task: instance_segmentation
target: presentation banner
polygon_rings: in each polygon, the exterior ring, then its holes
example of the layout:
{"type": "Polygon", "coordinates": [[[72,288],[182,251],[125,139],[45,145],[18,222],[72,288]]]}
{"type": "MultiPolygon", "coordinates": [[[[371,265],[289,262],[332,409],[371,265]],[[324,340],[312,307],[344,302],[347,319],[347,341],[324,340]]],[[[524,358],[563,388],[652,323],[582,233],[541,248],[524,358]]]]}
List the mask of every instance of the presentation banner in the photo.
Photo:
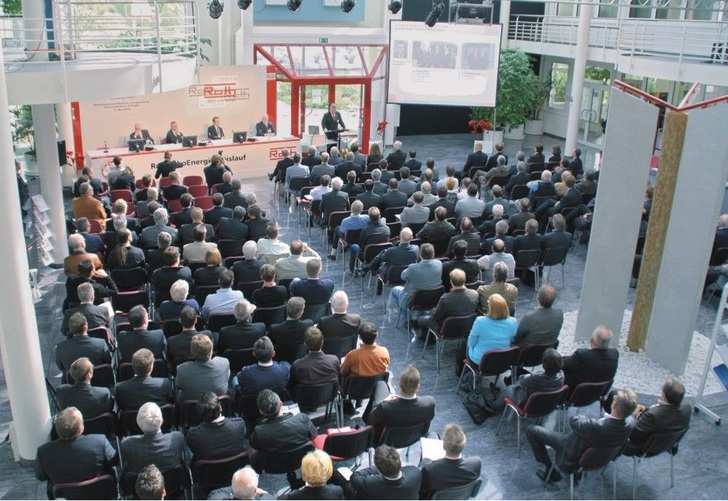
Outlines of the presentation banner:
{"type": "Polygon", "coordinates": [[[148,132],[157,146],[169,131],[171,121],[176,121],[182,134],[207,138],[207,128],[211,125],[213,116],[220,116],[220,125],[226,138],[232,138],[235,131],[249,131],[265,112],[266,98],[266,66],[204,66],[198,68],[198,83],[183,89],[162,93],[79,103],[80,124],[83,150],[122,147],[126,145],[135,123],[140,123],[148,132]]]}
{"type": "Polygon", "coordinates": [[[388,71],[388,102],[399,104],[418,104],[495,107],[500,47],[501,25],[439,23],[430,28],[421,22],[390,21],[390,45],[388,71]]]}

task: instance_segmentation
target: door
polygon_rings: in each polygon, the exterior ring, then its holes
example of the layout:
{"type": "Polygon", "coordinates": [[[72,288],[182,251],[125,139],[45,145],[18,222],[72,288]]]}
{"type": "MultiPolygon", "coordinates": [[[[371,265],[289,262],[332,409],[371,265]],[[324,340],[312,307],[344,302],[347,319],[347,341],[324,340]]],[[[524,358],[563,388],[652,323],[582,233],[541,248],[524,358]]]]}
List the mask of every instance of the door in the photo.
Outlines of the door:
{"type": "Polygon", "coordinates": [[[608,99],[609,87],[605,85],[586,82],[583,90],[581,102],[578,139],[577,142],[583,145],[597,148],[601,148],[603,141],[604,126],[607,119],[608,99]]]}

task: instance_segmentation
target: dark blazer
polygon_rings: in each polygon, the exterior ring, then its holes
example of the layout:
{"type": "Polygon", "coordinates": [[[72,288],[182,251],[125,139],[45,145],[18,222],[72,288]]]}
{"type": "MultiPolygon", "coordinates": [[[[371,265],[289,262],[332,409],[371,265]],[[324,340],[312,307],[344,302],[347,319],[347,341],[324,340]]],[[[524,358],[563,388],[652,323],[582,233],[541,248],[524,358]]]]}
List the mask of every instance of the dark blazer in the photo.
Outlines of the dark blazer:
{"type": "Polygon", "coordinates": [[[293,281],[290,286],[291,296],[296,296],[303,297],[307,304],[313,305],[327,303],[333,294],[334,286],[334,282],[330,279],[310,279],[306,279],[293,281]]]}
{"type": "Polygon", "coordinates": [[[155,179],[158,179],[162,177],[168,177],[170,173],[183,166],[181,162],[170,160],[164,160],[156,165],[155,179]]]}
{"type": "Polygon", "coordinates": [[[446,198],[438,198],[438,200],[429,206],[432,217],[434,217],[435,210],[439,207],[445,207],[447,211],[447,217],[449,218],[455,216],[455,203],[450,200],[446,198]]]}
{"type": "Polygon", "coordinates": [[[407,155],[401,150],[395,150],[390,153],[386,158],[386,159],[392,169],[396,165],[397,168],[401,167],[407,159],[407,155]]]}
{"type": "Polygon", "coordinates": [[[387,500],[400,499],[418,499],[422,478],[422,474],[418,468],[414,466],[403,466],[401,469],[401,477],[396,480],[390,480],[381,475],[374,467],[359,470],[353,473],[350,479],[350,486],[355,495],[355,499],[383,499],[387,500]]]}
{"type": "Polygon", "coordinates": [[[134,132],[130,133],[129,138],[130,139],[143,139],[149,141],[153,144],[154,142],[148,130],[146,129],[142,129],[141,131],[141,135],[139,136],[134,132]]]}
{"type": "Polygon", "coordinates": [[[228,218],[232,217],[233,210],[229,208],[221,206],[216,206],[211,209],[205,212],[204,219],[205,223],[213,225],[216,225],[222,217],[228,218]]]}
{"type": "Polygon", "coordinates": [[[210,125],[207,130],[207,135],[208,139],[216,140],[225,137],[224,131],[221,127],[217,127],[214,125],[210,125]]]}
{"type": "Polygon", "coordinates": [[[316,155],[310,155],[301,159],[301,164],[306,166],[308,166],[310,171],[314,166],[323,164],[322,163],[322,161],[320,157],[316,155]]]}
{"type": "Polygon", "coordinates": [[[122,470],[124,474],[128,472],[140,473],[148,464],[153,464],[162,471],[168,470],[182,464],[185,445],[184,435],[178,431],[173,431],[169,433],[159,433],[152,435],[140,435],[127,437],[122,440],[120,446],[122,457],[123,466],[122,470]]]}
{"type": "Polygon", "coordinates": [[[100,305],[96,305],[88,303],[84,303],[77,307],[66,310],[63,317],[61,328],[62,334],[68,336],[68,321],[74,313],[79,312],[86,318],[88,325],[88,329],[91,329],[102,326],[109,326],[109,311],[107,307],[100,305]]]}
{"type": "Polygon", "coordinates": [[[250,445],[262,454],[271,455],[301,447],[317,436],[317,429],[305,413],[294,415],[286,413],[280,416],[264,417],[255,428],[250,438],[250,445]]]}
{"type": "Polygon", "coordinates": [[[192,284],[192,279],[191,270],[185,266],[178,267],[164,266],[154,271],[151,278],[151,283],[155,291],[169,292],[173,283],[180,279],[188,281],[188,283],[192,284]]]}
{"type": "Polygon", "coordinates": [[[310,386],[328,383],[338,383],[340,376],[340,361],[338,357],[334,355],[330,355],[320,352],[309,352],[304,357],[297,360],[292,364],[290,372],[289,386],[291,390],[291,394],[295,396],[295,389],[297,385],[310,386]]]}
{"type": "Polygon", "coordinates": [[[145,402],[153,402],[160,406],[169,403],[174,403],[174,395],[172,386],[169,378],[145,376],[135,376],[128,380],[117,383],[115,387],[115,395],[118,406],[123,410],[132,410],[140,408],[145,402]]]}
{"type": "Polygon", "coordinates": [[[530,180],[530,175],[526,172],[521,173],[519,172],[510,178],[508,182],[504,188],[505,193],[506,193],[510,196],[511,191],[515,185],[520,185],[527,184],[530,180]]]}
{"type": "MultiPolygon", "coordinates": [[[[328,110],[322,117],[321,124],[323,131],[335,131],[339,129],[345,129],[346,127],[341,117],[340,112],[336,111],[334,115],[328,110]]],[[[338,132],[325,132],[327,139],[332,139],[334,140],[338,138],[338,132]]]]}
{"type": "Polygon", "coordinates": [[[367,424],[376,426],[378,438],[384,426],[409,426],[421,423],[426,425],[424,431],[425,435],[429,430],[429,425],[435,414],[435,397],[429,396],[419,396],[413,399],[404,399],[400,397],[389,400],[383,400],[373,407],[367,419],[367,424]]]}
{"type": "Polygon", "coordinates": [[[443,263],[442,274],[442,280],[443,284],[446,284],[446,289],[450,289],[449,273],[455,269],[460,269],[464,271],[466,275],[466,283],[472,283],[477,281],[480,273],[480,269],[476,260],[467,258],[461,259],[454,258],[443,263]]]}
{"type": "Polygon", "coordinates": [[[248,231],[248,226],[243,222],[233,218],[221,217],[218,223],[217,239],[220,240],[226,239],[247,241],[248,231]]]}
{"type": "MultiPolygon", "coordinates": [[[[388,189],[388,185],[384,182],[380,181],[375,181],[373,186],[373,190],[374,194],[379,195],[380,197],[387,193],[388,189]]],[[[377,205],[377,207],[379,203],[378,201],[377,205]]]]}
{"type": "Polygon", "coordinates": [[[247,259],[235,262],[232,268],[235,278],[235,283],[260,281],[260,269],[267,261],[258,259],[248,260],[247,259]]]}
{"type": "Polygon", "coordinates": [[[448,241],[456,234],[456,230],[452,224],[446,221],[441,222],[436,220],[429,222],[418,232],[416,236],[425,242],[443,242],[448,241]]]}
{"type": "Polygon", "coordinates": [[[643,445],[652,434],[657,433],[672,432],[684,429],[689,425],[692,413],[690,404],[684,403],[677,405],[673,405],[666,403],[661,402],[650,407],[640,414],[635,421],[633,430],[629,438],[629,450],[634,450],[643,445]]]}
{"type": "Polygon", "coordinates": [[[108,276],[104,278],[94,278],[88,279],[79,275],[70,275],[66,281],[66,302],[80,303],[77,292],[78,285],[88,282],[92,284],[95,297],[94,304],[99,305],[104,301],[104,298],[117,294],[118,289],[114,281],[108,276]]]}
{"type": "Polygon", "coordinates": [[[210,164],[203,169],[206,184],[211,188],[213,185],[218,184],[223,182],[223,175],[226,171],[232,173],[231,169],[227,165],[214,164],[210,164]]]}
{"type": "Polygon", "coordinates": [[[382,199],[379,207],[382,212],[388,208],[393,207],[406,207],[408,198],[405,193],[398,190],[391,190],[382,196],[382,199]]]}
{"type": "Polygon", "coordinates": [[[193,454],[192,462],[202,459],[220,459],[230,457],[245,451],[244,441],[246,433],[245,421],[241,418],[227,417],[219,422],[205,423],[192,427],[187,434],[186,441],[193,454]]]}
{"type": "Polygon", "coordinates": [[[474,481],[480,477],[481,469],[481,458],[473,455],[472,457],[455,459],[445,458],[434,461],[430,461],[425,459],[422,468],[422,482],[420,490],[420,499],[429,499],[434,491],[452,488],[459,487],[474,481]]]}
{"type": "Polygon", "coordinates": [[[183,245],[191,243],[195,241],[194,231],[200,224],[204,225],[207,232],[205,235],[205,242],[212,242],[215,238],[215,228],[212,224],[206,223],[193,223],[190,217],[190,222],[186,224],[179,229],[179,233],[180,245],[183,245]]]}
{"type": "Polygon", "coordinates": [[[572,390],[579,384],[583,382],[600,382],[613,379],[617,369],[618,363],[619,353],[615,348],[599,349],[579,348],[571,355],[563,358],[565,382],[572,390]]]}
{"type": "Polygon", "coordinates": [[[219,265],[217,266],[204,266],[194,271],[194,280],[195,286],[217,286],[219,283],[219,277],[226,268],[219,265]]]}
{"type": "Polygon", "coordinates": [[[256,136],[263,136],[267,133],[271,133],[276,134],[276,129],[273,123],[269,121],[265,123],[261,121],[256,123],[256,136]]]}
{"type": "Polygon", "coordinates": [[[167,360],[174,364],[179,363],[186,359],[191,359],[192,355],[190,349],[191,338],[196,334],[207,334],[215,343],[215,340],[209,330],[201,331],[191,330],[189,331],[183,331],[179,334],[171,337],[167,340],[167,360]]]}
{"type": "Polygon", "coordinates": [[[35,467],[35,474],[37,479],[42,481],[49,480],[49,493],[53,484],[76,482],[90,479],[102,474],[111,473],[111,467],[118,462],[118,454],[104,435],[93,434],[89,435],[82,435],[72,440],[56,440],[39,445],[35,467]]]}
{"type": "Polygon", "coordinates": [[[243,207],[247,209],[248,205],[244,194],[240,191],[232,191],[224,194],[224,200],[223,205],[227,208],[233,209],[237,206],[243,207]]]}
{"type": "Polygon", "coordinates": [[[282,390],[287,387],[290,375],[290,364],[287,362],[275,362],[270,366],[263,366],[256,364],[243,367],[237,375],[238,391],[244,396],[258,395],[263,389],[282,390]]]}
{"type": "Polygon", "coordinates": [[[405,162],[404,162],[402,166],[406,166],[406,167],[410,168],[411,171],[420,171],[422,167],[422,162],[421,162],[415,158],[410,158],[405,162]]]}
{"type": "Polygon", "coordinates": [[[137,350],[144,348],[150,349],[156,359],[164,358],[167,342],[162,330],[160,329],[151,330],[143,329],[137,329],[132,331],[125,331],[119,332],[117,338],[120,362],[131,362],[132,357],[137,350]]]}
{"type": "Polygon", "coordinates": [[[103,413],[113,411],[114,399],[108,388],[95,387],[85,383],[78,382],[72,385],[68,384],[61,384],[56,389],[56,395],[59,406],[62,410],[68,407],[76,407],[86,419],[95,417],[103,413]]]}
{"type": "Polygon", "coordinates": [[[439,326],[447,317],[453,317],[469,315],[475,313],[479,300],[478,293],[474,290],[465,288],[460,290],[452,290],[442,296],[438,302],[436,307],[432,314],[431,320],[434,326],[439,326]]]}
{"type": "Polygon", "coordinates": [[[482,254],[492,254],[492,246],[494,242],[498,239],[503,240],[505,247],[505,251],[512,254],[515,241],[515,238],[507,235],[502,237],[497,235],[492,237],[484,239],[481,243],[480,250],[482,254]]]}
{"type": "Polygon", "coordinates": [[[466,175],[472,167],[485,167],[488,162],[488,155],[481,151],[477,151],[469,154],[463,167],[463,171],[466,175]]]}
{"type": "Polygon", "coordinates": [[[357,314],[351,314],[347,313],[343,314],[335,313],[331,315],[323,317],[319,320],[318,326],[325,338],[342,337],[349,337],[358,334],[359,328],[361,324],[361,317],[357,314]]]}
{"type": "Polygon", "coordinates": [[[170,214],[169,219],[174,226],[179,229],[188,224],[192,224],[191,211],[191,207],[186,207],[180,211],[170,214]]]}
{"type": "Polygon", "coordinates": [[[343,490],[340,486],[332,484],[325,484],[325,485],[318,487],[305,486],[299,489],[291,491],[281,496],[279,499],[286,500],[341,500],[345,499],[343,490]]]}
{"type": "Polygon", "coordinates": [[[498,157],[502,155],[505,159],[506,166],[508,162],[508,156],[501,152],[496,152],[488,158],[485,168],[486,171],[489,171],[493,168],[497,166],[498,157]]]}
{"type": "Polygon", "coordinates": [[[355,171],[358,179],[361,177],[362,170],[361,166],[357,164],[352,161],[345,161],[335,166],[335,176],[339,177],[346,182],[347,178],[348,171],[355,171]]]}
{"type": "Polygon", "coordinates": [[[581,199],[582,193],[575,188],[569,188],[556,205],[554,209],[560,210],[566,208],[576,207],[582,204],[582,200],[581,199]]]}
{"type": "Polygon", "coordinates": [[[348,210],[349,208],[349,202],[348,197],[345,193],[338,190],[333,190],[321,196],[321,209],[323,216],[322,223],[327,225],[329,216],[332,212],[348,210]]]}
{"type": "Polygon", "coordinates": [[[286,171],[288,167],[294,164],[293,158],[287,157],[278,161],[274,170],[274,175],[279,182],[283,182],[285,177],[286,171]]]}
{"type": "Polygon", "coordinates": [[[513,254],[515,258],[519,250],[524,250],[541,249],[541,243],[542,237],[538,234],[531,235],[527,234],[516,236],[513,246],[513,254]]]}
{"type": "Polygon", "coordinates": [[[571,233],[561,230],[555,230],[542,236],[541,245],[543,249],[548,249],[563,248],[568,249],[571,244],[571,233]]]}
{"type": "MultiPolygon", "coordinates": [[[[375,256],[368,267],[375,271],[379,270],[383,264],[390,266],[405,266],[416,262],[418,258],[419,248],[417,245],[405,244],[400,244],[386,249],[375,256]]],[[[386,272],[383,268],[382,275],[386,272]]]]}
{"type": "Polygon", "coordinates": [[[248,219],[245,221],[248,227],[248,239],[253,240],[257,242],[260,238],[267,236],[266,235],[265,231],[269,223],[267,219],[261,217],[257,219],[248,219]]]}
{"type": "Polygon", "coordinates": [[[535,163],[538,164],[544,164],[546,161],[545,157],[543,153],[535,153],[528,158],[526,163],[530,165],[535,163]]]}
{"type": "Polygon", "coordinates": [[[252,302],[259,307],[274,307],[283,305],[288,298],[288,290],[282,286],[278,285],[274,287],[263,287],[254,291],[252,295],[252,302]]]}
{"type": "Polygon", "coordinates": [[[221,328],[218,343],[218,352],[222,354],[227,349],[241,349],[252,348],[254,343],[261,337],[265,336],[266,327],[264,323],[253,323],[249,321],[238,321],[235,325],[227,326],[221,328]]]}
{"type": "Polygon", "coordinates": [[[75,360],[82,357],[87,357],[94,366],[111,362],[111,354],[105,340],[90,337],[86,335],[77,335],[59,343],[56,348],[56,364],[60,370],[67,371],[75,360]]]}
{"type": "Polygon", "coordinates": [[[184,136],[182,132],[180,131],[179,130],[176,134],[171,128],[167,133],[165,137],[166,141],[166,144],[182,143],[183,141],[184,136]]]}
{"type": "Polygon", "coordinates": [[[177,184],[172,184],[162,189],[164,198],[166,201],[180,199],[182,195],[188,192],[188,188],[186,186],[177,184]]]}
{"type": "Polygon", "coordinates": [[[524,229],[527,221],[536,218],[532,212],[527,212],[519,211],[508,219],[509,226],[509,230],[516,229],[524,229]]]}
{"type": "Polygon", "coordinates": [[[387,241],[391,234],[391,230],[385,223],[383,219],[381,219],[377,222],[370,221],[365,228],[361,232],[358,244],[363,252],[366,245],[370,243],[383,243],[387,241]]]}
{"type": "Polygon", "coordinates": [[[346,193],[350,196],[355,196],[363,193],[364,189],[361,185],[354,183],[348,183],[342,186],[341,191],[346,193]]]}
{"type": "Polygon", "coordinates": [[[304,341],[304,333],[306,329],[314,325],[312,319],[294,320],[287,319],[285,322],[271,325],[269,337],[275,346],[288,345],[301,345],[304,341]]]}
{"type": "Polygon", "coordinates": [[[477,232],[471,232],[469,233],[463,233],[453,236],[450,240],[447,247],[446,254],[448,257],[452,258],[453,256],[452,248],[454,243],[460,240],[464,240],[468,246],[466,253],[466,255],[475,255],[479,253],[480,245],[480,234],[477,232]]]}
{"type": "Polygon", "coordinates": [[[545,308],[539,307],[523,316],[520,320],[518,324],[516,336],[513,341],[513,345],[523,346],[527,344],[554,344],[558,341],[558,337],[563,323],[563,310],[551,307],[545,308]]]}
{"type": "Polygon", "coordinates": [[[600,419],[588,418],[584,416],[575,415],[570,418],[571,433],[568,435],[563,452],[563,457],[560,466],[564,472],[572,472],[580,457],[588,447],[603,448],[617,447],[625,443],[631,431],[631,427],[626,424],[625,420],[613,418],[609,416],[600,419]]]}
{"type": "Polygon", "coordinates": [[[357,195],[356,200],[361,201],[364,207],[362,211],[368,211],[369,208],[377,206],[378,207],[381,202],[381,196],[377,194],[373,192],[365,192],[357,195]]]}
{"type": "Polygon", "coordinates": [[[128,269],[140,267],[144,267],[145,261],[145,257],[143,251],[139,248],[132,245],[126,248],[126,261],[122,266],[115,252],[111,251],[106,260],[106,267],[107,271],[118,269],[128,269]]]}

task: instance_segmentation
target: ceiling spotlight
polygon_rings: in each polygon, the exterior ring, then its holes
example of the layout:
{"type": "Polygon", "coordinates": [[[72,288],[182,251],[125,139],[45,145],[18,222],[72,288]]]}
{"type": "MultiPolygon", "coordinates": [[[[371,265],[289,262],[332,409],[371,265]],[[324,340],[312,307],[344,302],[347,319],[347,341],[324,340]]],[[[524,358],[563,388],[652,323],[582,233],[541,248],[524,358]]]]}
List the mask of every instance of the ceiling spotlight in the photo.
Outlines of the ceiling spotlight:
{"type": "Polygon", "coordinates": [[[341,9],[344,13],[348,13],[354,8],[356,4],[356,0],[342,0],[340,4],[341,9]]]}
{"type": "Polygon", "coordinates": [[[299,10],[302,4],[302,0],[288,0],[287,5],[288,10],[292,12],[295,12],[299,10]]]}
{"type": "Polygon", "coordinates": [[[224,7],[222,3],[218,0],[212,0],[208,5],[209,10],[209,14],[212,19],[218,19],[222,14],[224,7]]]}
{"type": "Polygon", "coordinates": [[[395,15],[401,10],[402,6],[402,2],[399,0],[391,0],[388,7],[389,11],[394,15],[395,15]]]}
{"type": "Polygon", "coordinates": [[[425,24],[429,27],[433,27],[438,21],[440,17],[443,13],[445,9],[445,5],[441,2],[434,6],[427,16],[425,20],[425,24]]]}
{"type": "Polygon", "coordinates": [[[242,10],[245,10],[249,8],[252,3],[252,0],[238,0],[237,5],[238,3],[238,7],[242,10]]]}

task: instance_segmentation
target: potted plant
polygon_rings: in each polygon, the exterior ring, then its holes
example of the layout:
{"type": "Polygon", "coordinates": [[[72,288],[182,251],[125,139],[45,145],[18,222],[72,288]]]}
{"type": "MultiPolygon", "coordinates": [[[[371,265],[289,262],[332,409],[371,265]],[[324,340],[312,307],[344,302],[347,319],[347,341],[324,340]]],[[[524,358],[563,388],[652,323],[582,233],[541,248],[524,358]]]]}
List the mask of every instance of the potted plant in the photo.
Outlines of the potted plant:
{"type": "Polygon", "coordinates": [[[38,176],[37,156],[34,141],[34,133],[32,113],[32,109],[30,105],[22,105],[24,106],[13,107],[10,109],[11,117],[11,125],[13,136],[14,146],[18,143],[23,143],[30,146],[24,153],[25,165],[25,175],[38,176]]]}
{"type": "Polygon", "coordinates": [[[532,105],[534,89],[534,79],[538,80],[531,68],[528,55],[521,50],[509,49],[501,50],[498,74],[498,85],[495,108],[471,108],[471,118],[483,119],[493,122],[495,130],[504,130],[504,137],[511,139],[523,139],[523,128],[532,105]]]}
{"type": "Polygon", "coordinates": [[[543,125],[542,112],[549,99],[551,87],[550,82],[545,82],[539,79],[537,76],[533,75],[533,93],[531,103],[529,107],[528,118],[524,126],[524,133],[528,135],[542,135],[544,130],[543,125]]]}

